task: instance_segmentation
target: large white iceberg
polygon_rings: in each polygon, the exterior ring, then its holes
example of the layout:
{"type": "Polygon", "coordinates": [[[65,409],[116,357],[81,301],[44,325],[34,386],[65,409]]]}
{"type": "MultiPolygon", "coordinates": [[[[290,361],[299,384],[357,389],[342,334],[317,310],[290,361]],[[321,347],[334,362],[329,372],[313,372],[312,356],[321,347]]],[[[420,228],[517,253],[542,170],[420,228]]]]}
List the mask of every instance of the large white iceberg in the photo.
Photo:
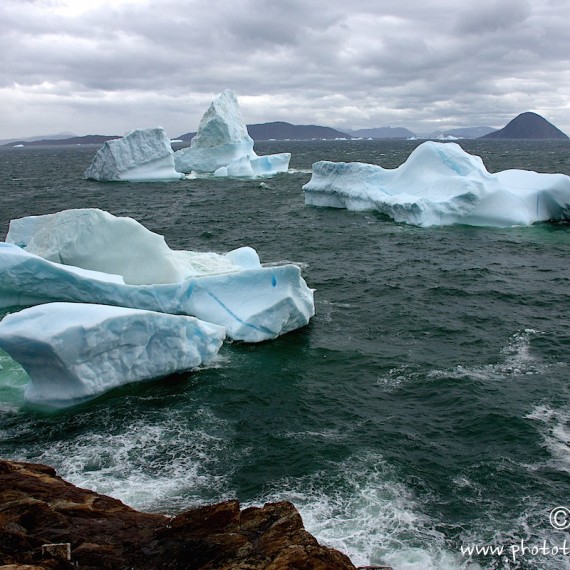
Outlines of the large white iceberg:
{"type": "Polygon", "coordinates": [[[428,141],[418,146],[401,166],[391,170],[370,164],[321,161],[314,164],[312,178],[304,187],[306,205],[346,208],[352,210],[376,210],[398,221],[421,226],[460,224],[503,227],[518,225],[529,225],[536,222],[570,218],[570,177],[562,174],[549,174],[518,170],[508,170],[494,174],[487,171],[480,157],[468,154],[457,144],[428,141]]]}
{"type": "Polygon", "coordinates": [[[120,385],[163,377],[176,372],[189,370],[209,361],[217,354],[225,335],[224,328],[186,316],[177,316],[127,308],[77,303],[50,303],[5,316],[0,323],[0,347],[22,366],[30,378],[25,390],[25,399],[29,402],[51,407],[63,407],[91,398],[120,385]]]}
{"type": "Polygon", "coordinates": [[[287,171],[290,159],[290,152],[264,156],[258,156],[253,149],[254,142],[248,133],[235,93],[231,90],[225,90],[213,101],[201,120],[197,134],[193,137],[190,147],[178,151],[174,154],[176,170],[185,173],[212,173],[217,176],[251,177],[271,175],[287,171]]]}
{"type": "Polygon", "coordinates": [[[5,242],[18,245],[27,251],[51,261],[90,270],[121,275],[125,283],[134,285],[170,283],[178,283],[191,276],[228,272],[261,267],[257,253],[251,248],[242,248],[225,255],[210,253],[171,250],[161,235],[152,232],[131,217],[117,217],[103,210],[89,208],[65,210],[54,214],[27,217],[11,220],[5,242]]]}
{"type": "MultiPolygon", "coordinates": [[[[230,338],[247,342],[259,342],[273,338],[306,325],[314,314],[313,291],[307,287],[298,266],[292,264],[246,269],[232,272],[192,277],[177,283],[150,285],[131,285],[121,283],[115,275],[83,270],[44,259],[13,244],[0,242],[0,307],[24,306],[57,301],[92,303],[143,309],[178,315],[189,315],[223,326],[230,338]]],[[[245,252],[245,257],[248,261],[251,257],[245,252]]],[[[241,257],[238,249],[235,257],[241,257]]]]}
{"type": "Polygon", "coordinates": [[[185,176],[177,171],[174,164],[174,153],[171,146],[171,142],[161,127],[156,128],[136,129],[128,133],[123,138],[106,141],[96,154],[91,164],[84,174],[85,178],[100,181],[166,181],[179,180],[185,176]]]}

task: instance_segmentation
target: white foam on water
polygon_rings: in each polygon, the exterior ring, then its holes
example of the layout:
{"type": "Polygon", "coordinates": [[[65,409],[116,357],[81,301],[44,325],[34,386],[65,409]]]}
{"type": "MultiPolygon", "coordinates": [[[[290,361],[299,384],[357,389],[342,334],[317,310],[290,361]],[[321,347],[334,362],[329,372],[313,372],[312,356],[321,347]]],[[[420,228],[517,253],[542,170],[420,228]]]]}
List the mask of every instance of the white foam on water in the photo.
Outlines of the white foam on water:
{"type": "MultiPolygon", "coordinates": [[[[275,482],[271,490],[255,503],[285,500],[291,501],[300,512],[306,529],[323,544],[335,548],[349,556],[355,566],[386,565],[395,570],[528,570],[570,570],[570,560],[561,554],[549,555],[526,553],[513,562],[511,549],[523,540],[527,546],[541,546],[545,540],[548,546],[561,548],[565,539],[570,546],[570,534],[543,527],[548,523],[549,509],[529,496],[523,512],[511,519],[508,512],[492,510],[475,522],[470,530],[465,530],[449,539],[438,528],[446,525],[425,514],[422,501],[398,479],[397,473],[376,453],[370,453],[335,464],[328,469],[298,478],[287,478],[275,482]],[[472,545],[490,545],[503,546],[505,553],[501,556],[462,554],[461,548],[472,545]]],[[[474,485],[468,478],[462,477],[455,480],[459,487],[474,485]]]]}
{"type": "Polygon", "coordinates": [[[298,169],[293,168],[289,168],[287,172],[291,174],[312,174],[313,171],[312,168],[307,169],[297,168],[298,169]]]}
{"type": "Polygon", "coordinates": [[[395,389],[402,384],[404,384],[410,380],[420,376],[416,373],[412,372],[410,367],[406,365],[402,365],[388,370],[388,371],[377,379],[376,384],[384,388],[387,393],[395,389]]]}
{"type": "Polygon", "coordinates": [[[296,440],[306,441],[308,440],[340,441],[345,441],[347,433],[335,428],[330,428],[328,429],[324,429],[320,431],[297,431],[299,432],[287,431],[284,433],[285,437],[296,440]]]}
{"type": "Polygon", "coordinates": [[[276,482],[272,491],[257,502],[285,500],[291,501],[300,512],[306,529],[322,543],[347,554],[356,566],[387,564],[395,570],[455,570],[460,567],[461,561],[457,554],[448,549],[444,535],[435,529],[435,522],[425,515],[411,492],[397,480],[397,476],[379,454],[371,453],[332,465],[330,469],[299,478],[288,478],[276,482]]]}
{"type": "Polygon", "coordinates": [[[546,364],[542,362],[531,352],[530,348],[531,338],[544,334],[543,332],[532,329],[525,329],[514,334],[501,352],[504,357],[504,361],[497,365],[497,369],[503,374],[513,374],[517,375],[524,374],[529,375],[542,373],[546,369],[546,364]]]}
{"type": "Polygon", "coordinates": [[[563,472],[570,473],[570,408],[564,408],[556,409],[546,405],[538,405],[524,418],[534,422],[538,428],[543,438],[545,446],[553,458],[549,463],[550,466],[563,472]]]}
{"type": "Polygon", "coordinates": [[[483,380],[504,380],[514,376],[542,374],[549,368],[548,364],[532,353],[530,345],[532,338],[545,333],[532,329],[525,330],[514,333],[500,352],[502,359],[497,363],[473,367],[458,365],[455,369],[442,371],[436,370],[429,373],[427,377],[438,378],[442,377],[460,379],[468,377],[483,380]]]}
{"type": "MultiPolygon", "coordinates": [[[[484,381],[489,380],[503,380],[522,375],[536,375],[544,373],[551,365],[532,353],[530,344],[533,338],[544,333],[533,329],[527,329],[517,332],[512,335],[500,351],[501,358],[498,362],[481,366],[475,366],[457,365],[454,369],[434,370],[428,372],[427,377],[433,379],[472,379],[484,381]]],[[[403,384],[416,381],[424,378],[423,373],[416,372],[409,365],[402,365],[389,370],[377,379],[376,384],[387,391],[391,391],[403,384]]]]}
{"type": "Polygon", "coordinates": [[[139,510],[165,513],[175,513],[206,502],[216,502],[228,497],[226,475],[216,472],[217,455],[227,449],[229,438],[223,436],[227,430],[224,422],[205,409],[201,408],[191,415],[187,410],[172,410],[159,414],[153,419],[137,420],[114,429],[108,428],[98,433],[87,432],[70,439],[63,438],[51,444],[45,442],[39,453],[37,448],[20,450],[23,455],[20,459],[43,463],[54,466],[60,476],[74,484],[118,499],[139,510]]]}
{"type": "MultiPolygon", "coordinates": [[[[553,529],[548,522],[551,506],[547,507],[531,497],[527,497],[525,510],[519,515],[510,518],[507,512],[492,513],[472,530],[462,532],[460,539],[463,547],[476,545],[502,547],[503,555],[483,555],[479,557],[484,564],[485,570],[570,570],[570,559],[561,552],[565,542],[568,549],[570,542],[570,533],[553,529]],[[492,522],[496,521],[503,526],[507,523],[509,530],[497,530],[498,524],[492,522]]],[[[464,557],[466,564],[471,560],[467,553],[464,557]]]]}

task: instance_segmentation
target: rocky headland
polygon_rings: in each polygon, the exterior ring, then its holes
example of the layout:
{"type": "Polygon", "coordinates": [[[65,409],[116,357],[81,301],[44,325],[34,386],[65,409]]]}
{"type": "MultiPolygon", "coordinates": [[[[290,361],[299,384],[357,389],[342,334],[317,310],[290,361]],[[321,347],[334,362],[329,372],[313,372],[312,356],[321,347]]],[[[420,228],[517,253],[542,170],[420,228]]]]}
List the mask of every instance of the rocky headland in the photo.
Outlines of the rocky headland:
{"type": "Polygon", "coordinates": [[[355,568],[347,556],[333,549],[322,546],[304,529],[301,516],[290,502],[269,503],[261,507],[241,508],[237,500],[191,509],[175,516],[138,512],[115,499],[76,487],[57,476],[53,468],[43,465],[0,460],[0,570],[77,569],[104,568],[108,569],[219,570],[346,570],[355,568]]]}

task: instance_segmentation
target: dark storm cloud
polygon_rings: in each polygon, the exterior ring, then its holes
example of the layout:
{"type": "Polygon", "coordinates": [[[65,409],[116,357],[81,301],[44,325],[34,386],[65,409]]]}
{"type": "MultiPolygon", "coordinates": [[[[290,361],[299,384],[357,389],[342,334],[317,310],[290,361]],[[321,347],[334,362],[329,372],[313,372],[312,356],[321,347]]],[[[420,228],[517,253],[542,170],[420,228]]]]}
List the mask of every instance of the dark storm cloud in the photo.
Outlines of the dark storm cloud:
{"type": "Polygon", "coordinates": [[[247,122],[286,120],[296,123],[319,123],[342,128],[392,125],[427,131],[440,127],[488,124],[499,127],[521,111],[537,110],[564,130],[570,131],[570,105],[568,99],[570,41],[565,27],[570,11],[568,0],[482,0],[454,5],[442,0],[385,1],[381,3],[358,0],[348,3],[330,0],[298,1],[237,0],[230,4],[209,0],[118,0],[112,3],[99,0],[3,0],[0,7],[0,103],[8,112],[0,137],[60,130],[122,132],[130,128],[162,124],[172,136],[194,129],[212,97],[227,87],[236,90],[247,122]]]}

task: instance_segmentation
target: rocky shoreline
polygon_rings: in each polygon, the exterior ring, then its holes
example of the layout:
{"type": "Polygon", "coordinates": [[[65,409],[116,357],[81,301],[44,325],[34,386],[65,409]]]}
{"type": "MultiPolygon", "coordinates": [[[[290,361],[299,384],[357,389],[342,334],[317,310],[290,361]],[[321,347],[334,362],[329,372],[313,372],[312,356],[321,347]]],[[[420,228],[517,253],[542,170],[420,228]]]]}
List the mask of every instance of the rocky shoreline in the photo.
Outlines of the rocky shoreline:
{"type": "Polygon", "coordinates": [[[136,511],[115,499],[76,487],[57,476],[55,469],[44,465],[0,460],[0,570],[21,570],[95,568],[146,570],[238,570],[344,570],[356,569],[347,556],[336,550],[320,545],[315,538],[304,529],[301,516],[290,502],[269,503],[261,507],[241,508],[237,500],[191,509],[173,517],[136,511]]]}

